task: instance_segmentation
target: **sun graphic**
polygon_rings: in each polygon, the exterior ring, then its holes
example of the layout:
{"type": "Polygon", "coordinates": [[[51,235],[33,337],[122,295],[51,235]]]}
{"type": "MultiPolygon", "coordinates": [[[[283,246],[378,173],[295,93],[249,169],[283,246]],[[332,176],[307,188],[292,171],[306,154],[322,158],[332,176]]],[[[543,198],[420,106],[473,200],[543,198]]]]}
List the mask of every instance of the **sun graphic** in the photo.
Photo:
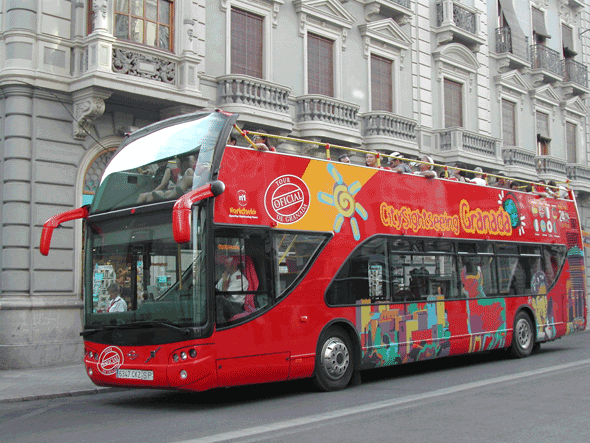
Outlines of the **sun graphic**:
{"type": "Polygon", "coordinates": [[[318,200],[322,203],[333,206],[337,209],[338,213],[334,221],[333,229],[337,233],[339,233],[345,221],[345,217],[349,219],[355,241],[360,241],[360,232],[358,223],[355,214],[356,214],[366,221],[368,218],[368,214],[361,204],[355,201],[354,196],[360,191],[361,187],[360,182],[356,181],[349,186],[345,184],[342,177],[333,164],[328,164],[327,169],[331,176],[334,178],[335,182],[332,195],[322,192],[318,192],[318,200]]]}

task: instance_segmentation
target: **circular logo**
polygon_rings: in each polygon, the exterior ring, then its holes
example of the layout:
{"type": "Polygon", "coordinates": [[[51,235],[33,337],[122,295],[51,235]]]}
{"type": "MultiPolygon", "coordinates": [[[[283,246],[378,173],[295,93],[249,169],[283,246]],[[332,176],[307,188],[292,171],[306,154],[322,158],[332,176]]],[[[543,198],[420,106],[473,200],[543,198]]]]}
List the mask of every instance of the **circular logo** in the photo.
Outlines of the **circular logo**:
{"type": "Polygon", "coordinates": [[[310,200],[309,189],[303,180],[296,176],[290,175],[284,175],[271,182],[265,193],[265,208],[269,217],[278,223],[285,224],[291,224],[296,222],[304,216],[309,208],[310,200]]]}
{"type": "Polygon", "coordinates": [[[248,201],[247,194],[244,190],[239,190],[237,193],[238,204],[243,207],[247,205],[248,201]]]}
{"type": "Polygon", "coordinates": [[[104,375],[112,375],[122,366],[124,359],[121,349],[115,346],[111,346],[104,349],[101,353],[98,360],[98,370],[104,375]]]}

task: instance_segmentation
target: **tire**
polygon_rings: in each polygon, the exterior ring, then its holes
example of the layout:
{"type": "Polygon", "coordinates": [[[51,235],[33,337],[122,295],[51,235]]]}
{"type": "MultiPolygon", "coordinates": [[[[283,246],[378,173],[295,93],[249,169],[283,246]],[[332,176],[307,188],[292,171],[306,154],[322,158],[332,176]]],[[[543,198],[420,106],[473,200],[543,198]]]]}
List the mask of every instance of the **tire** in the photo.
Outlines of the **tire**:
{"type": "Polygon", "coordinates": [[[511,350],[511,354],[516,358],[524,358],[529,356],[532,352],[535,344],[533,324],[529,315],[526,312],[520,311],[515,318],[511,350]]]}
{"type": "Polygon", "coordinates": [[[314,383],[317,388],[322,391],[335,391],[343,389],[348,385],[351,380],[354,370],[354,352],[351,341],[347,334],[340,327],[330,327],[320,335],[317,348],[314,375],[314,383]]]}

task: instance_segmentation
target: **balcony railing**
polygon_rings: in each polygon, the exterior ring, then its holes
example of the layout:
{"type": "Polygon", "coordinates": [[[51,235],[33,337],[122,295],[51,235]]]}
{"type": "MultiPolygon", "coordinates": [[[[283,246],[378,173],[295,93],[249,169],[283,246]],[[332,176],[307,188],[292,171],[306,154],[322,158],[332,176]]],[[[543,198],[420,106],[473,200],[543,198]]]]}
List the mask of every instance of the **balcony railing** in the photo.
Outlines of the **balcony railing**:
{"type": "Polygon", "coordinates": [[[364,137],[379,136],[391,137],[397,139],[412,141],[416,141],[417,136],[416,131],[417,122],[394,114],[377,111],[373,111],[363,115],[363,121],[365,130],[364,137]]]}
{"type": "Polygon", "coordinates": [[[411,0],[389,0],[393,3],[395,3],[409,9],[411,8],[411,0]]]}
{"type": "MultiPolygon", "coordinates": [[[[467,9],[459,3],[452,2],[452,23],[459,28],[472,34],[477,34],[477,17],[475,13],[467,9]]],[[[449,0],[444,0],[436,4],[437,22],[437,26],[439,27],[443,25],[445,20],[445,4],[450,3],[449,0]]]]}
{"type": "Polygon", "coordinates": [[[567,164],[566,169],[566,174],[568,178],[572,181],[584,182],[590,186],[590,167],[582,165],[572,164],[567,164]]]}
{"type": "Polygon", "coordinates": [[[502,148],[502,156],[504,163],[507,167],[515,167],[535,170],[536,166],[535,159],[536,157],[534,153],[526,151],[521,149],[515,148],[502,148]]]}
{"type": "Polygon", "coordinates": [[[560,159],[548,156],[536,156],[536,165],[537,171],[540,175],[544,174],[546,175],[551,174],[555,175],[556,174],[564,176],[566,175],[566,162],[560,159]]]}
{"type": "Polygon", "coordinates": [[[505,53],[509,53],[524,60],[528,60],[528,37],[513,35],[511,29],[508,27],[503,27],[499,28],[496,28],[496,53],[500,54],[505,53]]]}
{"type": "Polygon", "coordinates": [[[317,121],[351,128],[358,129],[359,123],[357,116],[359,107],[339,100],[319,95],[308,95],[304,96],[300,96],[297,101],[298,109],[298,121],[305,122],[317,121]]]}
{"type": "Polygon", "coordinates": [[[290,93],[290,89],[286,87],[268,82],[264,80],[242,75],[226,75],[218,78],[219,97],[220,105],[229,104],[247,105],[254,107],[267,109],[283,113],[289,112],[288,98],[290,93]]]}
{"type": "Polygon", "coordinates": [[[588,88],[588,73],[587,66],[568,58],[564,60],[564,70],[563,75],[564,77],[563,82],[571,82],[583,87],[584,88],[588,88]]]}
{"type": "Polygon", "coordinates": [[[439,131],[439,146],[441,151],[448,151],[457,150],[480,155],[487,157],[496,157],[498,141],[496,139],[467,131],[462,128],[452,128],[439,131]]]}
{"type": "Polygon", "coordinates": [[[549,72],[558,76],[563,76],[563,62],[560,53],[541,44],[530,45],[530,53],[531,69],[541,69],[549,72]]]}

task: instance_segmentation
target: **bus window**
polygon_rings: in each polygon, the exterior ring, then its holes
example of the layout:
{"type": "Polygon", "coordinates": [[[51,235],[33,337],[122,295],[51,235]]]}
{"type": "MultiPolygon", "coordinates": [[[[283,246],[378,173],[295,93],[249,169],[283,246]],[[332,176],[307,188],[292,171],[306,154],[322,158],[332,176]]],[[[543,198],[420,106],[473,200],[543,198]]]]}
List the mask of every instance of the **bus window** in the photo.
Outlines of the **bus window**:
{"type": "Polygon", "coordinates": [[[556,278],[563,265],[565,257],[565,247],[562,245],[553,245],[549,246],[543,246],[543,265],[548,287],[552,285],[556,278]]]}
{"type": "Polygon", "coordinates": [[[494,263],[494,257],[490,255],[485,255],[463,255],[459,256],[459,267],[461,275],[461,297],[466,298],[474,298],[490,296],[497,293],[497,286],[496,269],[494,263]]]}
{"type": "Polygon", "coordinates": [[[325,235],[294,234],[280,233],[275,233],[272,238],[273,244],[273,252],[276,280],[276,293],[278,297],[282,296],[290,289],[303,273],[310,263],[311,259],[315,256],[319,249],[326,239],[325,235]]]}
{"type": "Polygon", "coordinates": [[[389,287],[389,269],[387,257],[387,241],[382,238],[375,238],[357,248],[354,252],[345,262],[327,291],[327,300],[329,305],[340,305],[353,304],[361,300],[369,300],[373,303],[390,300],[389,287]]]}

